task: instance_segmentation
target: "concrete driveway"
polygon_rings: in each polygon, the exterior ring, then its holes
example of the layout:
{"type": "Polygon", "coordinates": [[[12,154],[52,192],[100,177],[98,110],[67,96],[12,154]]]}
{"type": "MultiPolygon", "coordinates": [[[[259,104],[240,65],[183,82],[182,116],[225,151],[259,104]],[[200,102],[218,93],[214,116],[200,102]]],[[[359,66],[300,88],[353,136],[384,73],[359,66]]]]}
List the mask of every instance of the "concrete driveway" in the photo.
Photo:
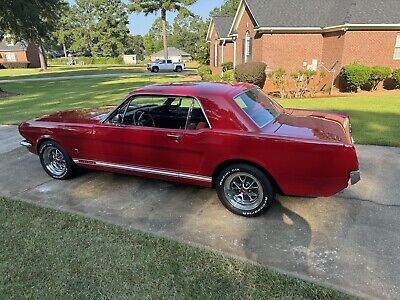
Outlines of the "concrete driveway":
{"type": "Polygon", "coordinates": [[[248,219],[230,214],[220,203],[213,190],[185,185],[102,172],[85,172],[73,180],[62,182],[50,179],[41,168],[37,157],[18,146],[19,137],[15,127],[0,127],[0,194],[40,205],[77,213],[179,240],[206,247],[255,262],[259,264],[361,296],[371,298],[400,299],[400,148],[357,146],[363,178],[359,184],[346,190],[334,197],[312,199],[280,197],[269,213],[255,219],[248,219]]]}

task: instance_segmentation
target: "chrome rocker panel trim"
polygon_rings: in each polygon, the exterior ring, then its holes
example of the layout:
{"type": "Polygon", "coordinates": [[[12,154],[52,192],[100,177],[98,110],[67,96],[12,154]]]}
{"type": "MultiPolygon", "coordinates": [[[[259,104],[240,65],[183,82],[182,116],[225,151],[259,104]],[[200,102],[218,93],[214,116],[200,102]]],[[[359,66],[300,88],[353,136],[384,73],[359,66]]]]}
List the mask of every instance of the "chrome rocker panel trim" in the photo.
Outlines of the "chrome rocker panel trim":
{"type": "Polygon", "coordinates": [[[22,140],[20,143],[21,146],[27,147],[29,147],[27,148],[32,147],[32,143],[31,143],[27,140],[22,140]]]}
{"type": "Polygon", "coordinates": [[[179,172],[163,170],[156,169],[144,167],[135,166],[104,162],[90,160],[80,159],[74,159],[73,161],[77,164],[92,166],[97,166],[125,170],[150,174],[166,176],[180,178],[195,180],[207,182],[212,182],[212,178],[210,177],[179,172]]]}

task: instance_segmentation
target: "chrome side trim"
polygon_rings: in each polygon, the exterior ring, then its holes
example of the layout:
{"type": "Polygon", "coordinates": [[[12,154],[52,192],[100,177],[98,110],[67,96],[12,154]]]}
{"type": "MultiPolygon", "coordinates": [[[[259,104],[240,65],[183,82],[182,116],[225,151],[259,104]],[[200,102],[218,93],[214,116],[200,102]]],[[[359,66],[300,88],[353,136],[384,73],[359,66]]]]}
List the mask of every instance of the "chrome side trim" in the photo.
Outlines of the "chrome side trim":
{"type": "Polygon", "coordinates": [[[30,143],[30,142],[26,140],[22,140],[20,143],[21,146],[27,147],[29,147],[27,148],[32,147],[32,143],[30,143]]]}
{"type": "Polygon", "coordinates": [[[210,177],[179,172],[162,170],[144,167],[125,165],[113,163],[103,162],[90,160],[78,159],[74,159],[73,161],[78,164],[85,165],[92,165],[105,167],[118,169],[131,171],[151,174],[158,175],[173,177],[189,179],[197,180],[207,182],[212,182],[212,178],[210,177]]]}

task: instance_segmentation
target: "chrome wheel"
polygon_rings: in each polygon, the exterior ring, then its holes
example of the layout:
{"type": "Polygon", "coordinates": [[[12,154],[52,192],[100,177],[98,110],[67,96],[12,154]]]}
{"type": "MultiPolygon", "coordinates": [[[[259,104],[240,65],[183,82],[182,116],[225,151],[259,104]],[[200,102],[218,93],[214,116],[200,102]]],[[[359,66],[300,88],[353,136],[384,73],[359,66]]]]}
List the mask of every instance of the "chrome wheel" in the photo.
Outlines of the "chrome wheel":
{"type": "Polygon", "coordinates": [[[225,180],[224,187],[224,192],[227,199],[231,205],[238,209],[248,211],[252,210],[260,206],[263,200],[263,191],[262,186],[260,182],[257,178],[250,174],[245,172],[238,172],[232,174],[225,180]]]}
{"type": "Polygon", "coordinates": [[[67,170],[66,164],[66,160],[63,153],[57,148],[53,146],[47,146],[43,151],[43,162],[46,168],[49,172],[55,176],[61,176],[65,174],[67,170]]]}

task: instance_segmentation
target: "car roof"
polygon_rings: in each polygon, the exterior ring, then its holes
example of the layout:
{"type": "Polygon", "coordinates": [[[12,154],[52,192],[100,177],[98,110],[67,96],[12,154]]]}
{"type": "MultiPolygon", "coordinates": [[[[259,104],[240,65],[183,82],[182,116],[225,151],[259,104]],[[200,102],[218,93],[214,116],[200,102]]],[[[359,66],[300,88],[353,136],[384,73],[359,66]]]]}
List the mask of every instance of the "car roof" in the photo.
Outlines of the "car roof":
{"type": "Polygon", "coordinates": [[[255,88],[255,86],[247,83],[236,83],[214,82],[181,82],[151,85],[139,88],[129,93],[132,95],[137,94],[166,95],[187,96],[196,97],[219,96],[230,96],[232,97],[242,92],[255,88]]]}

